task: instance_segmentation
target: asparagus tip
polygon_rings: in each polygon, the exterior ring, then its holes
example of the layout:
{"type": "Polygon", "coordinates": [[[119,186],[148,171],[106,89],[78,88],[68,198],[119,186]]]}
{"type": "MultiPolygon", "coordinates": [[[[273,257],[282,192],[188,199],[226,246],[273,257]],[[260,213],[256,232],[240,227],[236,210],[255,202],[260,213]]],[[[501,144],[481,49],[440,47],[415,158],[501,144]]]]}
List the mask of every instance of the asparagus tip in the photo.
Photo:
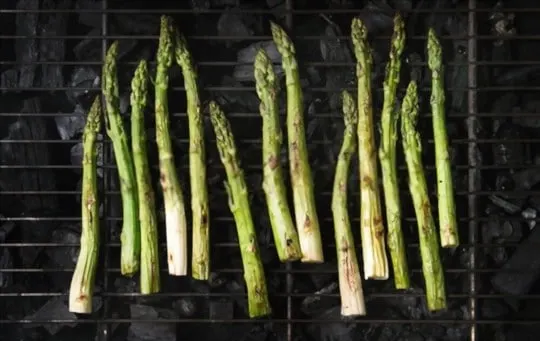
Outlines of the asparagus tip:
{"type": "Polygon", "coordinates": [[[148,84],[147,80],[148,74],[148,66],[146,60],[141,60],[138,65],[134,73],[131,86],[132,90],[131,99],[131,103],[138,103],[141,107],[145,107],[146,105],[148,94],[148,84]]]}
{"type": "MultiPolygon", "coordinates": [[[[395,55],[398,56],[403,52],[404,46],[404,42],[406,34],[405,33],[405,25],[403,20],[399,12],[394,18],[394,29],[392,38],[391,42],[393,51],[395,51],[395,55]]],[[[394,55],[394,54],[391,54],[391,58],[394,55]]]]}
{"type": "Polygon", "coordinates": [[[174,44],[173,39],[173,30],[174,24],[172,20],[169,16],[163,15],[161,18],[160,32],[159,39],[157,55],[158,63],[158,67],[163,67],[168,68],[172,65],[173,53],[173,48],[174,44]]]}
{"type": "Polygon", "coordinates": [[[440,43],[436,34],[433,28],[429,28],[428,33],[427,43],[428,55],[428,65],[429,69],[433,71],[440,70],[442,66],[442,49],[440,43]]]}
{"type": "Polygon", "coordinates": [[[254,66],[254,74],[256,81],[256,91],[259,97],[262,98],[263,94],[269,90],[277,89],[277,80],[273,69],[273,65],[271,60],[265,50],[261,48],[258,52],[255,59],[254,66]]]}
{"type": "Polygon", "coordinates": [[[295,48],[292,43],[290,38],[284,29],[279,25],[271,21],[271,31],[274,42],[277,48],[280,53],[284,57],[290,56],[295,54],[295,48]]]}
{"type": "Polygon", "coordinates": [[[367,28],[363,22],[360,18],[353,18],[351,25],[351,31],[353,42],[366,39],[367,37],[367,28]]]}

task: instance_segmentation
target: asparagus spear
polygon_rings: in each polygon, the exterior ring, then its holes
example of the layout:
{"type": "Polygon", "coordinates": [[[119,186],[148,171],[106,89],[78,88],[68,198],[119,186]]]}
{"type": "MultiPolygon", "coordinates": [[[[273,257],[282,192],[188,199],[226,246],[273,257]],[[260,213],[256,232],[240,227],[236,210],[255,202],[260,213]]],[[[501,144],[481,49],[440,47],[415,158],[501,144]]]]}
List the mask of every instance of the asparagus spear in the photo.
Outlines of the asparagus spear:
{"type": "Polygon", "coordinates": [[[187,110],[189,125],[189,130],[190,148],[189,153],[192,219],[192,274],[193,278],[200,280],[206,280],[209,278],[210,268],[209,217],[208,200],[208,192],[206,178],[206,163],[203,120],[201,113],[200,102],[197,85],[197,75],[193,61],[184,37],[176,29],[175,42],[175,57],[183,72],[187,98],[187,110]]]}
{"type": "Polygon", "coordinates": [[[342,95],[343,109],[345,128],[342,145],[337,162],[333,188],[332,206],[335,234],[341,303],[341,315],[345,316],[362,315],[366,314],[361,278],[355,248],[354,239],[351,230],[347,202],[347,183],[350,163],[356,148],[356,140],[357,110],[356,105],[352,96],[349,92],[343,91],[342,95]]]}
{"type": "Polygon", "coordinates": [[[359,167],[361,183],[361,232],[365,279],[372,279],[383,280],[389,278],[388,264],[385,246],[384,230],[378,185],[377,162],[374,134],[372,106],[371,79],[372,55],[367,40],[367,30],[361,19],[355,18],[352,22],[352,39],[357,60],[358,100],[358,133],[359,167]]]}
{"type": "Polygon", "coordinates": [[[133,159],[119,109],[119,91],[117,69],[118,41],[116,41],[109,47],[103,69],[102,80],[102,91],[105,98],[106,108],[106,127],[107,133],[112,142],[114,152],[119,174],[123,211],[123,228],[121,234],[121,274],[130,276],[139,270],[140,256],[140,234],[138,201],[136,180],[133,159]]]}
{"type": "Polygon", "coordinates": [[[408,86],[406,94],[402,104],[401,119],[401,127],[402,141],[409,177],[409,187],[412,197],[418,225],[419,240],[423,274],[425,283],[428,309],[433,311],[446,308],[446,300],[444,274],[439,254],[439,247],[436,229],[431,210],[431,206],[422,161],[422,149],[420,136],[416,128],[418,117],[418,109],[417,86],[415,81],[411,81],[408,86]]]}
{"type": "Polygon", "coordinates": [[[440,235],[442,246],[446,248],[455,247],[459,244],[459,239],[456,216],[454,193],[450,163],[448,140],[446,128],[445,115],[445,99],[443,75],[442,56],[441,46],[437,38],[433,29],[429,29],[427,46],[428,52],[428,67],[430,68],[432,77],[431,103],[435,150],[435,159],[437,178],[437,185],[438,207],[440,235]]]}
{"type": "Polygon", "coordinates": [[[157,56],[157,66],[155,84],[156,139],[159,157],[160,180],[163,193],[165,211],[168,267],[169,274],[179,276],[187,275],[187,226],[184,199],[176,171],[169,129],[168,106],[168,97],[167,93],[169,80],[168,71],[172,64],[174,48],[172,19],[167,16],[161,16],[160,35],[157,56]]]}
{"type": "Polygon", "coordinates": [[[141,233],[141,255],[140,286],[142,294],[149,294],[158,292],[160,288],[159,257],[158,250],[157,218],[156,217],[154,193],[151,182],[150,170],[147,159],[146,134],[144,120],[144,111],[147,105],[148,91],[148,69],[146,61],[142,60],[139,64],[135,72],[131,85],[132,90],[131,99],[132,114],[131,115],[132,147],[139,201],[139,217],[141,233]]]}
{"type": "Polygon", "coordinates": [[[397,289],[406,289],[410,287],[405,245],[401,225],[401,214],[396,159],[397,125],[399,115],[395,112],[396,92],[399,81],[401,63],[400,59],[405,43],[405,37],[404,22],[398,13],[394,19],[394,33],[391,41],[389,62],[386,67],[386,72],[384,84],[384,98],[381,119],[381,142],[379,150],[379,155],[381,164],[388,233],[387,240],[394,272],[394,281],[397,289]]]}
{"type": "Polygon", "coordinates": [[[302,254],[301,262],[320,263],[324,261],[321,238],[314,194],[313,183],[309,162],[306,141],[305,139],[303,97],[299,76],[298,66],[295,55],[295,48],[290,38],[280,26],[271,21],[271,29],[274,43],[282,57],[282,66],[285,71],[287,95],[287,127],[290,175],[293,191],[294,212],[302,254]]]}
{"type": "Polygon", "coordinates": [[[241,166],[237,157],[237,151],[230,124],[225,115],[217,103],[212,101],[209,106],[211,120],[216,137],[217,147],[228,178],[225,185],[229,200],[229,206],[235,220],[240,247],[244,270],[244,277],[247,288],[249,315],[254,318],[271,314],[271,309],[268,297],[264,271],[260,257],[258,244],[249,203],[248,192],[241,166]]]}
{"type": "Polygon", "coordinates": [[[298,236],[287,201],[287,195],[280,163],[281,135],[279,120],[279,105],[277,101],[278,83],[271,61],[264,49],[260,49],[256,57],[254,67],[254,73],[256,81],[256,90],[260,100],[260,111],[263,127],[263,187],[266,197],[267,205],[277,251],[279,257],[282,262],[297,260],[301,258],[301,251],[298,236]]]}
{"type": "Polygon", "coordinates": [[[83,154],[82,196],[81,200],[82,226],[79,255],[71,283],[69,297],[69,311],[75,313],[83,313],[88,314],[92,312],[92,299],[99,249],[99,208],[97,182],[97,147],[96,142],[101,124],[101,106],[100,97],[96,96],[87,117],[87,122],[83,134],[83,154]]]}

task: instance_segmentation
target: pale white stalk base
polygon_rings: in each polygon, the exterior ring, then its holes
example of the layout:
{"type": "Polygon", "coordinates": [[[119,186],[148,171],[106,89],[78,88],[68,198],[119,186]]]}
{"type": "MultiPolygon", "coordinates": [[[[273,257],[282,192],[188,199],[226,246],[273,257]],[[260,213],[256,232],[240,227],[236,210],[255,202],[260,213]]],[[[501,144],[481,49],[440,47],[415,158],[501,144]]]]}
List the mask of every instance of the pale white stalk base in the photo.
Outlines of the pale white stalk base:
{"type": "Polygon", "coordinates": [[[169,202],[172,200],[166,200],[165,204],[166,226],[167,260],[169,274],[175,276],[186,276],[188,267],[187,246],[187,224],[185,212],[185,208],[177,198],[175,198],[173,203],[169,202]]]}
{"type": "Polygon", "coordinates": [[[301,262],[306,263],[323,263],[324,259],[323,255],[318,244],[314,239],[311,233],[301,233],[299,236],[300,244],[302,255],[301,262]]]}
{"type": "Polygon", "coordinates": [[[83,259],[86,261],[79,263],[78,261],[74,271],[70,286],[69,297],[69,311],[73,313],[86,314],[92,313],[92,304],[93,286],[92,279],[89,279],[84,272],[87,272],[92,265],[88,255],[90,255],[90,250],[81,247],[79,254],[79,259],[83,259]]]}
{"type": "Polygon", "coordinates": [[[364,272],[364,278],[367,280],[371,279],[378,280],[387,280],[389,277],[388,259],[387,258],[384,231],[379,207],[374,207],[376,201],[372,199],[374,195],[369,189],[361,189],[361,232],[364,272]]]}
{"type": "Polygon", "coordinates": [[[338,261],[339,283],[341,302],[341,316],[362,316],[366,315],[366,311],[361,276],[359,270],[357,261],[354,255],[349,253],[340,255],[338,261]]]}

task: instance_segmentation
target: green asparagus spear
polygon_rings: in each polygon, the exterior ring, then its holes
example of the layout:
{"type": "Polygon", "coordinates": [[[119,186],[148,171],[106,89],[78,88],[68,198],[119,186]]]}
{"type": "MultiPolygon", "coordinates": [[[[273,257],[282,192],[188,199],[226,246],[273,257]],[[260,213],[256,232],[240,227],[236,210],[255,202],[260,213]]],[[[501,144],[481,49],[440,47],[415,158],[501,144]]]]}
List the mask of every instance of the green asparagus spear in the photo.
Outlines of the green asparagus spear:
{"type": "Polygon", "coordinates": [[[357,110],[356,105],[352,96],[349,92],[343,91],[342,95],[343,109],[345,128],[342,145],[337,162],[333,188],[332,206],[335,234],[341,304],[341,315],[345,316],[362,315],[366,314],[361,275],[359,269],[354,240],[350,225],[347,201],[347,184],[348,180],[350,163],[356,148],[356,140],[357,110]]]}
{"type": "Polygon", "coordinates": [[[394,33],[391,41],[389,62],[386,67],[386,72],[384,84],[384,98],[381,119],[381,142],[379,150],[379,155],[381,164],[388,232],[387,241],[394,272],[394,281],[397,289],[406,289],[410,287],[405,245],[401,225],[401,215],[396,158],[397,126],[399,115],[395,110],[396,92],[399,82],[401,63],[400,59],[405,43],[405,35],[404,22],[398,13],[394,19],[394,33]]]}
{"type": "Polygon", "coordinates": [[[302,254],[301,262],[320,263],[324,261],[323,252],[312,179],[305,136],[304,121],[303,95],[300,83],[298,67],[295,55],[295,49],[292,41],[285,31],[278,25],[271,21],[271,29],[274,42],[282,58],[282,66],[285,72],[287,96],[287,127],[290,175],[292,186],[295,218],[302,254]]]}
{"type": "Polygon", "coordinates": [[[427,46],[428,54],[428,65],[431,71],[432,78],[431,103],[435,150],[435,158],[437,181],[438,210],[440,235],[442,247],[449,248],[459,246],[459,239],[455,207],[455,201],[450,162],[448,138],[446,129],[445,108],[445,99],[443,73],[442,56],[441,46],[433,29],[429,29],[427,46]]]}
{"type": "Polygon", "coordinates": [[[418,117],[418,109],[417,86],[415,81],[411,81],[408,86],[406,94],[402,104],[401,119],[401,127],[402,141],[409,177],[409,187],[413,202],[417,220],[422,267],[425,284],[428,309],[432,311],[444,309],[446,305],[445,280],[439,253],[439,246],[436,229],[431,210],[431,206],[422,161],[422,149],[420,136],[416,128],[418,117]]]}
{"type": "Polygon", "coordinates": [[[106,108],[106,127],[107,133],[112,142],[119,176],[123,210],[123,228],[121,234],[121,274],[130,276],[139,270],[140,256],[140,233],[138,201],[136,180],[133,159],[125,130],[120,113],[119,92],[117,69],[118,41],[116,41],[109,47],[103,69],[102,80],[102,91],[105,98],[106,108]]]}
{"type": "Polygon", "coordinates": [[[139,217],[141,233],[141,253],[140,286],[142,294],[150,294],[158,292],[160,288],[160,281],[157,225],[156,210],[154,192],[152,186],[146,146],[147,139],[144,121],[144,111],[147,105],[148,93],[148,69],[146,61],[142,60],[139,64],[133,77],[131,86],[132,90],[131,99],[132,114],[131,115],[132,147],[139,201],[139,217]]]}
{"type": "Polygon", "coordinates": [[[88,314],[92,312],[92,300],[99,249],[99,207],[97,181],[97,147],[96,142],[101,124],[101,107],[100,96],[96,96],[87,117],[87,122],[83,134],[83,158],[82,163],[83,167],[81,208],[82,216],[82,227],[80,243],[80,250],[77,262],[71,283],[69,297],[69,311],[75,313],[81,313],[88,314]]]}
{"type": "Polygon", "coordinates": [[[172,64],[174,51],[173,28],[172,18],[166,16],[161,17],[160,35],[157,56],[157,66],[155,84],[156,139],[159,157],[160,180],[163,193],[165,211],[168,267],[169,274],[179,276],[187,275],[187,225],[184,199],[175,166],[170,134],[168,112],[168,97],[167,93],[169,80],[168,71],[172,64]]]}
{"type": "Polygon", "coordinates": [[[175,54],[177,63],[181,68],[183,72],[187,98],[187,110],[189,125],[189,144],[190,148],[189,153],[191,197],[192,219],[192,277],[199,280],[208,280],[210,271],[209,215],[208,202],[208,191],[206,179],[206,163],[204,133],[204,127],[197,84],[197,73],[185,39],[176,29],[175,40],[175,54]]]}
{"type": "Polygon", "coordinates": [[[372,279],[383,280],[388,279],[389,275],[384,234],[384,229],[378,184],[377,158],[375,144],[372,107],[371,80],[372,57],[370,48],[367,41],[367,30],[361,19],[355,18],[352,23],[351,32],[355,55],[357,59],[358,103],[358,132],[359,168],[361,183],[360,189],[361,195],[361,232],[365,279],[372,279]]]}
{"type": "Polygon", "coordinates": [[[237,151],[230,124],[225,115],[217,103],[212,101],[209,106],[211,120],[216,137],[216,141],[221,160],[226,171],[227,179],[225,186],[229,201],[229,206],[234,218],[236,225],[243,264],[245,281],[247,289],[249,317],[258,317],[269,315],[271,311],[267,290],[264,271],[259,252],[259,248],[249,203],[248,192],[242,168],[237,157],[237,151]]]}
{"type": "Polygon", "coordinates": [[[279,85],[270,59],[264,49],[260,49],[256,57],[254,67],[254,73],[256,81],[256,90],[260,100],[260,111],[263,127],[263,188],[265,193],[271,225],[278,255],[282,262],[297,260],[301,258],[301,251],[298,236],[287,201],[287,195],[280,162],[281,138],[282,140],[279,118],[279,107],[277,95],[279,85]]]}

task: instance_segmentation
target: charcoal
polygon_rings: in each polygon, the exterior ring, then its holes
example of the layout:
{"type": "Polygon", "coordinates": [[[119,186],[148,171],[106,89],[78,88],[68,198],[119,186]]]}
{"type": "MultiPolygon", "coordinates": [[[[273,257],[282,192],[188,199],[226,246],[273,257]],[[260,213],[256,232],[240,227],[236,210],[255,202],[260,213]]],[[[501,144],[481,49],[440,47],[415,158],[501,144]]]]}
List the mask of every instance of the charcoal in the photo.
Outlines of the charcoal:
{"type": "MultiPolygon", "coordinates": [[[[127,339],[129,341],[176,341],[176,326],[172,323],[149,323],[133,321],[129,327],[127,339]]],[[[178,318],[172,310],[160,309],[145,305],[135,304],[130,305],[131,318],[135,320],[147,320],[149,319],[154,320],[162,318],[178,318]]]]}
{"type": "Polygon", "coordinates": [[[327,286],[315,292],[311,295],[304,298],[301,304],[301,309],[303,313],[307,315],[312,316],[319,314],[323,311],[335,306],[339,306],[339,297],[333,297],[327,295],[332,294],[337,292],[339,287],[337,283],[333,282],[327,286]]]}
{"type": "Polygon", "coordinates": [[[86,110],[80,104],[76,104],[73,114],[55,116],[55,120],[59,135],[62,140],[69,140],[82,133],[85,126],[86,120],[86,110]]]}
{"type": "Polygon", "coordinates": [[[533,128],[537,129],[540,128],[540,101],[533,99],[527,99],[529,100],[524,99],[525,103],[522,110],[528,114],[535,113],[537,114],[533,116],[526,115],[526,116],[522,115],[518,115],[512,118],[512,122],[517,125],[524,128],[529,128],[527,129],[533,128]]]}
{"type": "Polygon", "coordinates": [[[134,278],[118,277],[120,278],[116,278],[114,282],[114,286],[117,292],[124,293],[134,293],[138,292],[138,286],[136,281],[134,278]]]}
{"type": "MultiPolygon", "coordinates": [[[[6,221],[8,222],[3,222],[0,226],[0,242],[5,242],[7,237],[9,236],[14,229],[15,227],[15,223],[12,221],[6,221]]],[[[1,214],[0,216],[0,221],[2,221],[5,217],[4,218],[1,214]]]]}
{"type": "MultiPolygon", "coordinates": [[[[76,8],[78,11],[78,20],[80,24],[98,29],[101,29],[102,21],[102,17],[101,13],[97,12],[90,12],[93,11],[97,11],[102,9],[102,0],[76,0],[76,8]]],[[[98,39],[97,42],[101,43],[98,39]]]]}
{"type": "Polygon", "coordinates": [[[496,273],[492,279],[492,285],[497,291],[508,294],[518,295],[527,294],[540,275],[540,250],[538,246],[540,242],[540,229],[534,228],[531,233],[518,247],[501,269],[496,273]]]}
{"type": "Polygon", "coordinates": [[[392,306],[404,316],[410,319],[417,320],[421,319],[426,316],[427,312],[419,295],[424,293],[422,289],[416,288],[412,288],[408,290],[407,294],[402,295],[390,296],[384,300],[391,306],[392,306]]]}
{"type": "Polygon", "coordinates": [[[269,9],[273,10],[273,14],[276,18],[281,19],[283,19],[286,15],[286,4],[284,0],[266,0],[266,3],[269,9]]]}
{"type": "MultiPolygon", "coordinates": [[[[0,269],[13,269],[13,261],[10,249],[8,248],[0,248],[0,269]]],[[[0,288],[4,289],[10,287],[13,282],[13,274],[10,272],[0,272],[0,288]]]]}
{"type": "MultiPolygon", "coordinates": [[[[347,41],[339,38],[338,37],[343,35],[339,27],[334,23],[328,20],[328,24],[326,27],[323,38],[320,42],[320,47],[322,59],[329,63],[352,63],[354,59],[347,43],[347,41]]],[[[341,107],[341,89],[353,84],[355,80],[355,71],[353,66],[345,68],[343,67],[334,67],[326,68],[326,82],[325,86],[328,91],[329,103],[330,109],[337,112],[341,107]]]]}
{"type": "Polygon", "coordinates": [[[76,104],[81,97],[88,94],[87,88],[97,88],[100,83],[100,77],[98,73],[93,68],[87,67],[77,67],[73,72],[71,76],[71,80],[69,85],[71,88],[67,93],[68,99],[70,99],[73,104],[76,104]],[[85,88],[83,89],[76,89],[78,88],[85,88]]]}
{"type": "Polygon", "coordinates": [[[253,64],[256,55],[260,49],[264,49],[274,64],[274,71],[278,77],[284,73],[280,65],[281,63],[281,57],[273,41],[262,41],[250,45],[238,51],[237,56],[237,62],[240,64],[235,66],[233,76],[237,81],[254,81],[254,71],[253,64]]]}
{"type": "MultiPolygon", "coordinates": [[[[56,268],[74,268],[77,261],[78,253],[78,248],[74,247],[56,247],[54,248],[47,248],[46,252],[50,259],[56,264],[56,268]]],[[[80,240],[80,235],[76,230],[80,231],[80,227],[72,227],[70,228],[63,228],[54,230],[51,237],[50,242],[54,243],[69,244],[77,244],[80,240]]]]}
{"type": "MultiPolygon", "coordinates": [[[[78,317],[73,313],[69,312],[67,303],[63,297],[53,297],[46,302],[43,306],[30,316],[27,316],[26,319],[31,320],[74,320],[78,317]]],[[[56,335],[62,329],[66,327],[75,327],[77,323],[45,323],[41,324],[32,324],[28,325],[29,328],[40,326],[46,329],[50,335],[56,335]]]]}
{"type": "MultiPolygon", "coordinates": [[[[235,104],[242,107],[244,111],[249,111],[254,112],[258,111],[259,104],[259,100],[256,94],[252,92],[238,91],[229,91],[225,90],[223,91],[217,91],[218,96],[217,100],[220,104],[224,106],[228,105],[235,104]]],[[[240,82],[236,81],[233,77],[227,76],[222,78],[221,87],[239,87],[243,86],[240,82]]]]}
{"type": "MultiPolygon", "coordinates": [[[[311,324],[308,326],[307,331],[314,340],[329,341],[351,341],[359,339],[356,334],[358,333],[356,324],[344,322],[329,323],[311,324]]],[[[337,320],[341,318],[340,311],[340,307],[336,306],[322,312],[315,317],[314,318],[318,320],[337,320]]]]}
{"type": "MultiPolygon", "coordinates": [[[[19,73],[17,70],[13,69],[9,69],[4,71],[3,71],[0,76],[0,86],[5,89],[17,88],[18,84],[18,81],[19,73]]],[[[4,94],[7,91],[3,90],[4,94]]]]}
{"type": "Polygon", "coordinates": [[[480,310],[482,318],[493,319],[500,318],[505,316],[509,313],[509,309],[507,305],[505,305],[503,301],[492,299],[486,299],[481,301],[480,306],[480,310]]]}
{"type": "Polygon", "coordinates": [[[190,0],[190,4],[192,9],[197,10],[205,10],[210,9],[211,5],[210,0],[190,0]]]}
{"type": "Polygon", "coordinates": [[[82,40],[77,43],[73,49],[73,53],[74,53],[77,60],[83,61],[87,61],[100,60],[102,52],[101,40],[97,39],[93,39],[90,37],[98,36],[102,33],[100,28],[96,28],[92,30],[86,35],[90,38],[82,40]]]}
{"type": "Polygon", "coordinates": [[[209,318],[215,320],[229,320],[233,319],[234,315],[234,310],[233,303],[229,300],[222,299],[220,300],[214,300],[210,302],[209,313],[209,318]]]}
{"type": "Polygon", "coordinates": [[[39,55],[38,43],[36,38],[38,25],[38,14],[35,10],[39,9],[39,0],[21,0],[17,2],[17,10],[23,10],[34,11],[32,12],[21,12],[16,14],[16,35],[21,36],[30,37],[28,38],[15,40],[15,49],[16,59],[19,64],[19,81],[18,86],[22,88],[28,88],[34,86],[35,76],[37,65],[36,63],[39,55]]]}
{"type": "MultiPolygon", "coordinates": [[[[65,57],[65,43],[64,39],[50,39],[53,37],[66,35],[67,23],[69,14],[64,12],[48,13],[41,16],[40,34],[42,38],[40,41],[40,62],[62,62],[65,57]]],[[[53,89],[64,86],[64,79],[62,69],[62,65],[58,64],[43,64],[41,67],[41,86],[53,89]]],[[[42,9],[51,10],[57,9],[62,10],[69,9],[72,4],[72,0],[43,0],[42,9]]]]}
{"type": "Polygon", "coordinates": [[[500,141],[493,143],[492,148],[495,165],[517,166],[523,165],[524,151],[523,143],[514,141],[523,137],[518,126],[511,124],[502,124],[495,132],[495,138],[500,139],[500,141]]]}
{"type": "Polygon", "coordinates": [[[232,43],[240,42],[255,34],[253,16],[241,13],[239,9],[235,8],[236,9],[227,10],[222,13],[217,22],[217,31],[219,36],[236,37],[225,41],[228,47],[232,43]]]}
{"type": "Polygon", "coordinates": [[[197,304],[194,298],[192,297],[183,297],[173,303],[173,307],[175,311],[176,312],[177,312],[179,316],[190,317],[196,314],[197,312],[197,304]]]}
{"type": "Polygon", "coordinates": [[[245,287],[244,282],[239,279],[237,280],[231,280],[226,283],[226,287],[229,292],[234,295],[234,302],[241,308],[243,312],[247,314],[248,312],[247,301],[246,297],[241,295],[245,295],[246,290],[245,287]]]}
{"type": "Polygon", "coordinates": [[[155,15],[142,15],[122,14],[115,16],[115,27],[119,29],[119,31],[123,33],[142,34],[156,34],[159,30],[159,16],[155,15]]]}
{"type": "Polygon", "coordinates": [[[521,209],[521,207],[499,196],[495,195],[489,195],[489,200],[494,204],[502,209],[509,214],[514,214],[518,213],[521,209]]]}

